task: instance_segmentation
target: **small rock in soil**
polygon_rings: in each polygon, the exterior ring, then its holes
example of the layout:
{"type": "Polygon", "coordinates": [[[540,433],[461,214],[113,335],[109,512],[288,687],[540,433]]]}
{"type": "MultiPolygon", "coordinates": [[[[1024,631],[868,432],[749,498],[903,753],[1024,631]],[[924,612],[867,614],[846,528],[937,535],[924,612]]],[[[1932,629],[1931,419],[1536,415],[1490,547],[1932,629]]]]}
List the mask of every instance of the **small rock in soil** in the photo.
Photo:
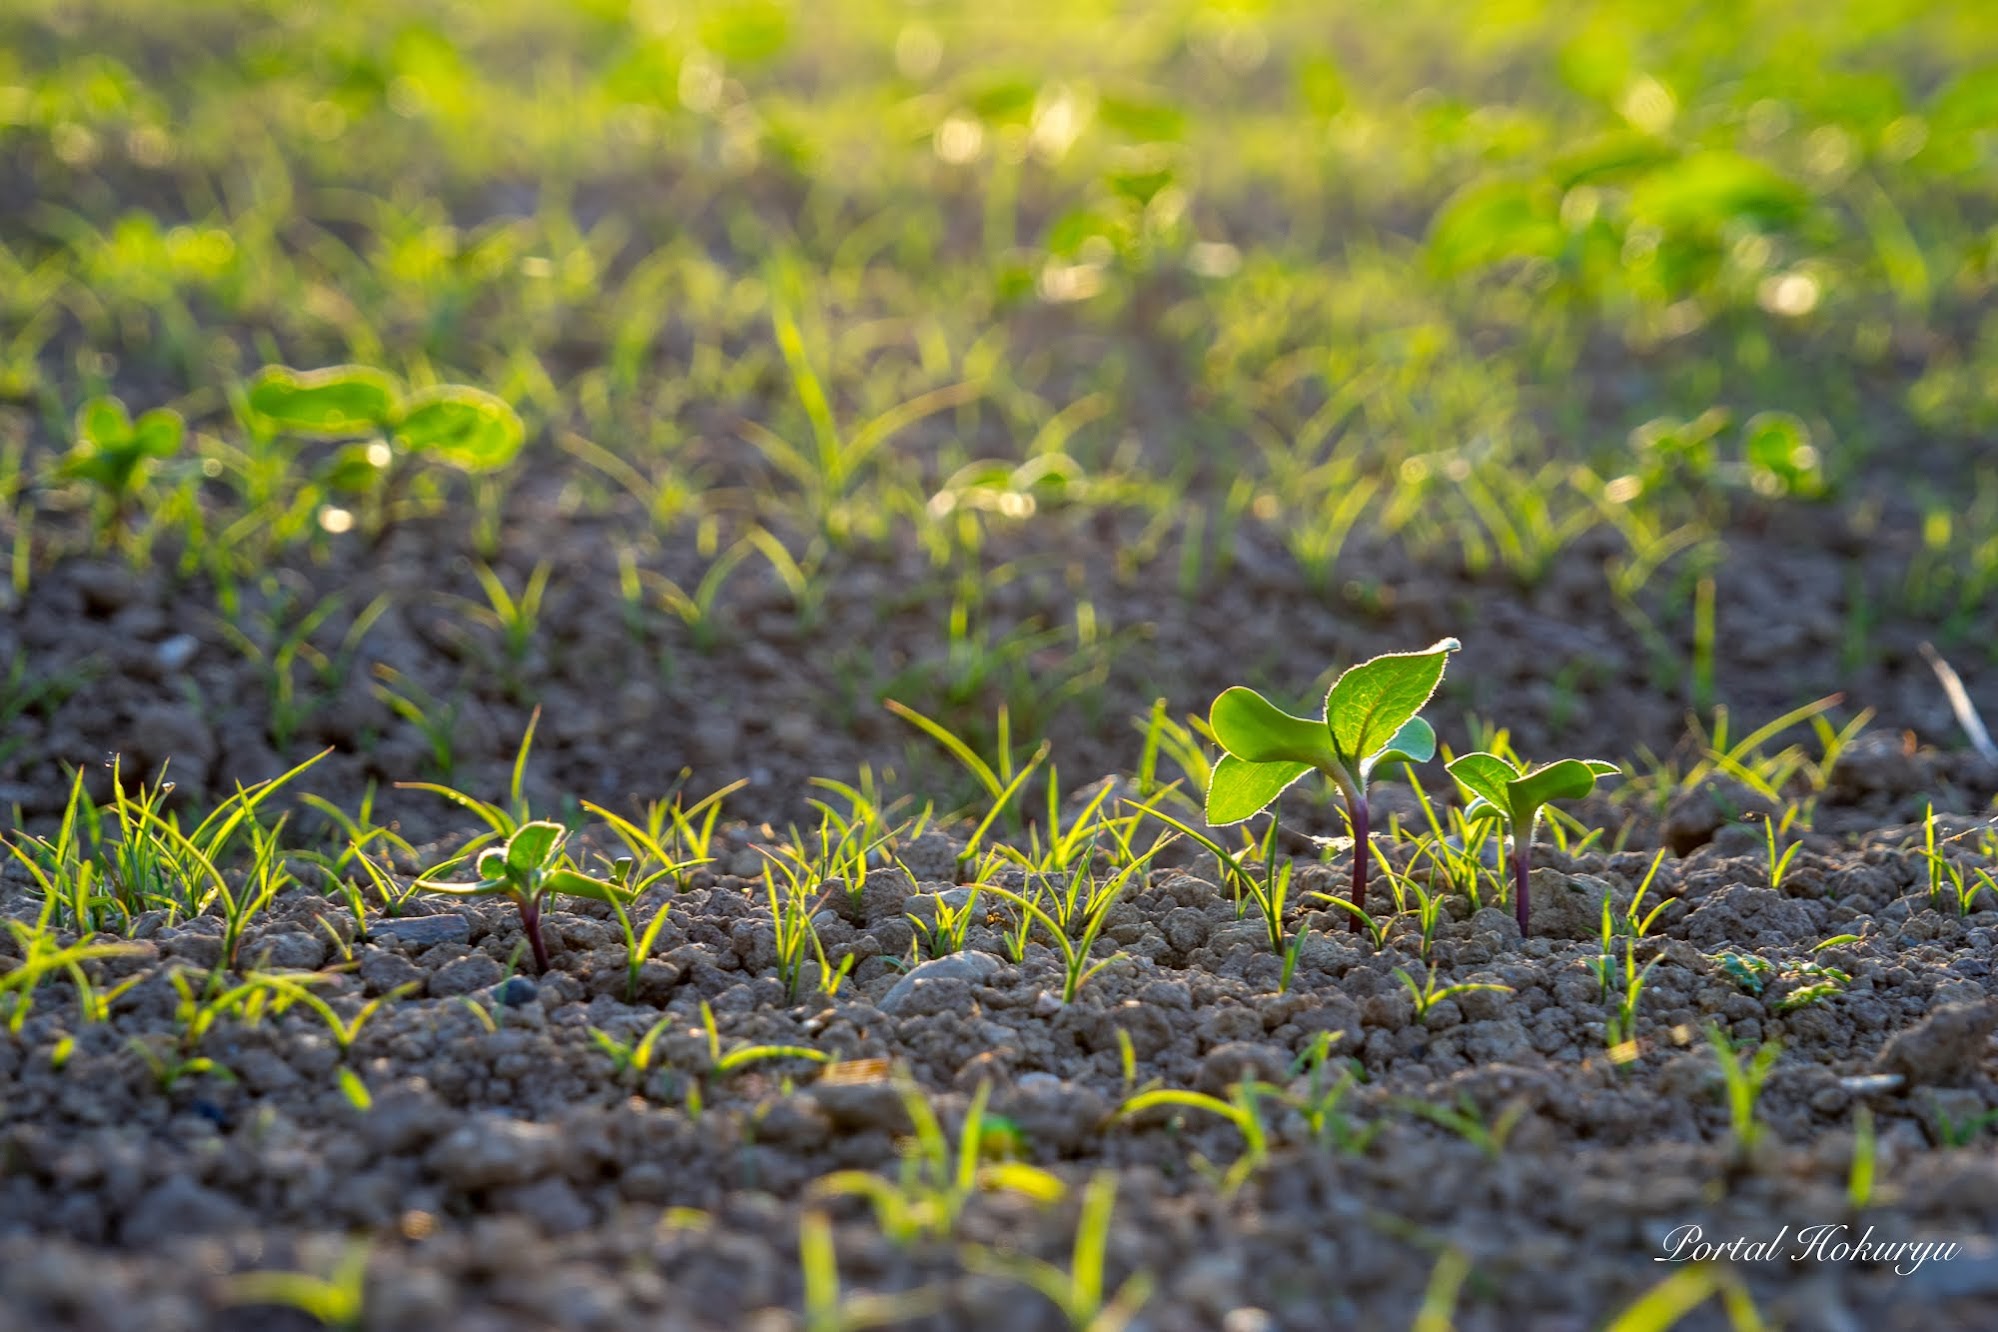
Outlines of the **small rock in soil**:
{"type": "Polygon", "coordinates": [[[891,1015],[900,1014],[914,1003],[920,989],[936,981],[957,980],[969,984],[987,980],[1003,966],[1002,960],[988,953],[968,951],[929,960],[913,968],[902,976],[875,1005],[881,1012],[891,1015]]]}
{"type": "Polygon", "coordinates": [[[1992,1032],[1998,1028],[1998,1001],[1975,1004],[1952,1004],[1938,1009],[1916,1026],[1895,1035],[1879,1055],[1875,1067],[1883,1072],[1904,1074],[1911,1083],[1941,1086],[1959,1086],[1976,1073],[1983,1059],[1992,1032]]]}
{"type": "Polygon", "coordinates": [[[428,1153],[426,1163],[448,1186],[467,1191],[498,1186],[525,1184],[547,1173],[554,1163],[560,1140],[555,1125],[524,1122],[486,1113],[452,1131],[428,1153]]]}
{"type": "Polygon", "coordinates": [[[493,987],[492,994],[495,1001],[503,1006],[518,1007],[535,1002],[539,996],[539,988],[532,979],[522,976],[513,976],[493,987]]]}
{"type": "Polygon", "coordinates": [[[447,997],[472,993],[496,985],[503,979],[504,970],[498,961],[482,953],[475,953],[449,962],[431,975],[428,992],[434,997],[447,997]]]}
{"type": "Polygon", "coordinates": [[[471,936],[470,925],[463,915],[456,913],[443,913],[438,915],[401,917],[379,921],[370,926],[370,936],[380,940],[399,940],[413,949],[425,948],[444,942],[468,942],[471,936]]]}

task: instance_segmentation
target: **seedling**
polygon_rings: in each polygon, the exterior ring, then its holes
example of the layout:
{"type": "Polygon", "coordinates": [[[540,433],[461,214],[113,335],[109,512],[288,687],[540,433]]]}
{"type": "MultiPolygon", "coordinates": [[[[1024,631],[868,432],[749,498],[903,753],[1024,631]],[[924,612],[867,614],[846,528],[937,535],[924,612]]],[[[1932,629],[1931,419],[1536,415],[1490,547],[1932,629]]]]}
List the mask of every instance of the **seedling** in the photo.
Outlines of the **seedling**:
{"type": "Polygon", "coordinates": [[[1058,921],[1037,903],[1012,890],[993,884],[984,885],[984,891],[1000,897],[1042,925],[1062,956],[1065,976],[1062,997],[1063,1004],[1073,1003],[1081,985],[1116,960],[1121,954],[1090,962],[1090,951],[1106,923],[1109,911],[1129,884],[1135,872],[1145,862],[1141,859],[1124,868],[1096,898],[1087,915],[1081,937],[1071,940],[1058,921]]]}
{"type": "MultiPolygon", "coordinates": [[[[1765,817],[1763,821],[1768,859],[1768,877],[1770,890],[1780,890],[1790,864],[1802,847],[1803,841],[1796,841],[1779,851],[1779,832],[1776,821],[1765,817]]],[[[1794,806],[1782,819],[1785,832],[1797,812],[1794,806]]]]}
{"type": "MultiPolygon", "coordinates": [[[[593,1042],[614,1064],[619,1075],[641,1087],[651,1069],[657,1041],[674,1020],[670,1014],[657,1019],[635,1041],[622,1041],[600,1028],[592,1026],[588,1029],[593,1042]]],[[[718,1048],[718,1035],[710,1049],[718,1048]]],[[[711,1027],[712,1013],[706,1016],[711,1027]]]]}
{"type": "Polygon", "coordinates": [[[807,1209],[799,1219],[799,1253],[803,1290],[803,1332],[858,1332],[862,1329],[898,1325],[934,1312],[937,1304],[933,1291],[918,1290],[886,1294],[871,1292],[846,1297],[841,1290],[831,1223],[823,1213],[807,1209]]]}
{"type": "Polygon", "coordinates": [[[1206,820],[1216,827],[1242,822],[1270,808],[1288,787],[1314,769],[1324,775],[1344,797],[1353,838],[1353,905],[1364,910],[1369,854],[1367,790],[1371,775],[1385,762],[1424,762],[1435,753],[1435,733],[1418,715],[1440,683],[1449,654],[1461,648],[1457,639],[1444,639],[1420,652],[1383,655],[1346,671],[1330,686],[1321,716],[1311,719],[1286,713],[1253,690],[1238,685],[1223,692],[1210,708],[1209,723],[1225,754],[1214,767],[1207,790],[1206,820]]]}
{"type": "Polygon", "coordinates": [[[1507,1142],[1528,1108],[1523,1101],[1512,1101],[1489,1123],[1470,1096],[1461,1094],[1453,1107],[1412,1099],[1404,1099],[1399,1102],[1407,1110],[1455,1133],[1475,1146],[1494,1162],[1501,1159],[1507,1142]]]}
{"type": "Polygon", "coordinates": [[[1338,1079],[1326,1087],[1324,1077],[1332,1045],[1345,1033],[1338,1031],[1320,1031],[1293,1063],[1292,1076],[1308,1071],[1308,1084],[1303,1094],[1286,1095],[1285,1102],[1298,1112],[1313,1139],[1320,1147],[1329,1147],[1348,1157],[1363,1153],[1383,1127],[1379,1122],[1359,1126],[1342,1106],[1360,1079],[1355,1061],[1344,1060],[1338,1079]]]}
{"type": "Polygon", "coordinates": [[[764,883],[773,929],[778,974],[789,1002],[797,1002],[807,962],[816,960],[820,991],[834,995],[855,964],[856,955],[849,950],[836,967],[828,958],[814,919],[834,889],[826,888],[814,895],[812,888],[827,881],[824,860],[815,865],[790,848],[781,848],[781,855],[759,846],[755,848],[765,859],[764,883]]]}
{"type": "Polygon", "coordinates": [[[186,429],[179,413],[163,408],[148,411],[134,421],[119,398],[105,396],[93,399],[80,409],[75,420],[75,441],[56,469],[60,479],[85,482],[96,491],[96,532],[100,543],[128,522],[133,504],[157,463],[180,451],[186,429]]]}
{"type": "Polygon", "coordinates": [[[930,895],[934,919],[926,919],[913,913],[904,913],[917,934],[911,947],[933,959],[964,951],[968,929],[977,917],[978,898],[983,888],[983,884],[972,884],[963,903],[953,906],[939,893],[930,895]]]}
{"type": "Polygon", "coordinates": [[[1492,753],[1474,752],[1451,761],[1446,767],[1455,781],[1472,799],[1463,812],[1468,821],[1497,821],[1511,832],[1511,861],[1515,890],[1516,917],[1523,937],[1530,932],[1530,858],[1533,836],[1547,803],[1557,799],[1579,799],[1592,793],[1601,777],[1622,775],[1619,766],[1604,761],[1565,759],[1534,769],[1492,753]]]}
{"type": "MultiPolygon", "coordinates": [[[[703,1110],[706,1097],[703,1089],[754,1064],[771,1060],[797,1058],[820,1064],[830,1063],[832,1056],[809,1046],[770,1044],[741,1045],[724,1052],[717,1024],[710,1006],[703,1000],[700,1005],[701,1028],[698,1034],[705,1038],[709,1065],[698,1081],[688,1087],[687,1106],[690,1115],[697,1118],[703,1110]]],[[[639,1041],[641,1047],[653,1036],[649,1033],[639,1041]]],[[[599,1040],[599,1048],[610,1050],[599,1040]]],[[[634,1061],[639,1047],[633,1047],[634,1061]]],[[[644,1064],[635,1064],[642,1073],[644,1064]]]]}
{"type": "Polygon", "coordinates": [[[1989,1110],[1956,1119],[1938,1105],[1935,1110],[1937,1146],[1945,1148],[1957,1148],[1969,1146],[1983,1136],[1988,1129],[1998,1124],[1998,1110],[1989,1110]]]}
{"type": "Polygon", "coordinates": [[[953,1233],[964,1208],[977,1192],[1001,1190],[1019,1194],[1044,1205],[1061,1199],[1066,1186],[1052,1173],[1013,1159],[986,1160],[996,1149],[1003,1158],[1013,1138],[1007,1126],[995,1123],[988,1127],[989,1084],[981,1083],[974,1094],[954,1148],[922,1092],[906,1075],[899,1075],[896,1084],[913,1131],[903,1153],[898,1180],[854,1170],[837,1171],[818,1180],[811,1189],[818,1196],[858,1196],[870,1202],[883,1233],[900,1245],[923,1237],[946,1238],[953,1233]]]}
{"type": "MultiPolygon", "coordinates": [[[[1160,1088],[1129,1097],[1119,1108],[1114,1118],[1123,1120],[1165,1105],[1200,1110],[1226,1119],[1243,1138],[1244,1152],[1219,1178],[1218,1187],[1223,1198],[1231,1197],[1254,1172],[1267,1162],[1269,1152],[1268,1133],[1261,1116],[1259,1100],[1277,1093],[1275,1088],[1247,1076],[1231,1088],[1227,1100],[1192,1090],[1160,1088]]],[[[1196,1165],[1205,1164],[1196,1158],[1196,1165]]]]}
{"type": "Polygon", "coordinates": [[[1629,1063],[1639,1055],[1635,1042],[1638,1011],[1642,995],[1650,974],[1663,958],[1662,954],[1655,956],[1640,969],[1634,962],[1635,940],[1626,940],[1624,950],[1623,985],[1614,1016],[1605,1025],[1605,1040],[1614,1062],[1629,1063]]]}
{"type": "Polygon", "coordinates": [[[324,1022],[342,1058],[347,1059],[364,1026],[386,1005],[411,993],[417,988],[416,982],[408,982],[366,1001],[351,1019],[343,1019],[326,1000],[315,994],[309,986],[294,976],[260,972],[257,978],[285,996],[286,1000],[303,1004],[324,1022]]]}
{"type": "Polygon", "coordinates": [[[1396,967],[1394,973],[1411,996],[1417,1021],[1423,1021],[1435,1004],[1462,994],[1481,991],[1511,993],[1513,988],[1503,984],[1487,982],[1461,982],[1439,988],[1436,983],[1436,969],[1429,967],[1423,984],[1420,988],[1405,970],[1396,967]]]}
{"type": "Polygon", "coordinates": [[[431,458],[474,477],[503,469],[519,454],[526,435],[521,421],[510,405],[491,394],[468,386],[444,384],[406,393],[390,375],[363,365],[344,365],[304,372],[268,365],[250,381],[244,400],[251,418],[270,433],[344,443],[318,469],[315,478],[323,491],[360,500],[366,528],[378,535],[414,459],[431,458]]]}
{"type": "Polygon", "coordinates": [[[561,849],[568,833],[560,824],[542,819],[520,824],[500,847],[489,847],[480,852],[475,863],[480,879],[468,884],[440,882],[425,874],[414,885],[424,891],[463,897],[505,896],[514,902],[539,971],[545,973],[550,964],[539,926],[543,901],[551,894],[563,894],[620,905],[623,893],[619,885],[581,873],[569,864],[561,849]]]}
{"type": "Polygon", "coordinates": [[[1744,1061],[1738,1048],[1717,1025],[1708,1024],[1707,1035],[1722,1076],[1729,1115],[1731,1140],[1737,1160],[1745,1160],[1759,1142],[1766,1129],[1756,1121],[1757,1102],[1768,1076],[1780,1054],[1780,1046],[1772,1041],[1763,1043],[1744,1061]]]}
{"type": "Polygon", "coordinates": [[[1848,1204],[1853,1212],[1860,1212],[1870,1204],[1875,1187],[1877,1166],[1877,1139],[1873,1114],[1869,1106],[1862,1103],[1856,1107],[1854,1117],[1854,1149],[1849,1171],[1847,1192],[1848,1204]]]}
{"type": "Polygon", "coordinates": [[[363,1326],[369,1245],[364,1239],[350,1242],[343,1256],[326,1278],[307,1273],[269,1271],[240,1274],[230,1279],[226,1287],[230,1304],[286,1307],[298,1310],[327,1328],[346,1331],[363,1326]]]}
{"type": "Polygon", "coordinates": [[[1123,1332],[1135,1319],[1150,1297],[1152,1282],[1144,1272],[1129,1276],[1108,1300],[1104,1299],[1106,1253],[1117,1188],[1116,1176],[1107,1170],[1093,1175],[1085,1190],[1070,1264],[1067,1271],[1038,1258],[969,1247],[962,1253],[966,1265],[974,1270],[1013,1279],[1042,1293],[1060,1309],[1073,1332],[1123,1332]]]}

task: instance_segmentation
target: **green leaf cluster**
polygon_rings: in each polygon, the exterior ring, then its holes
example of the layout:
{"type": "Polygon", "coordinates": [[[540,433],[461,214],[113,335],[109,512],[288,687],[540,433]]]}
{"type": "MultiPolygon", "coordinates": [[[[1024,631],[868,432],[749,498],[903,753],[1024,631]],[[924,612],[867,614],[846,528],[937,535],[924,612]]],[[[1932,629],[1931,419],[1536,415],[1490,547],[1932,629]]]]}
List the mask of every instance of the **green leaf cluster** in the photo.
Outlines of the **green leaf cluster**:
{"type": "Polygon", "coordinates": [[[105,395],[88,401],[76,414],[74,443],[59,465],[63,479],[85,481],[115,504],[122,505],[144,480],[156,461],[171,457],[180,450],[186,429],[179,413],[162,407],[145,413],[134,421],[121,399],[105,395]]]}
{"type": "Polygon", "coordinates": [[[445,384],[406,393],[391,375],[362,365],[341,365],[306,372],[269,365],[250,382],[246,404],[257,422],[270,431],[315,439],[356,440],[337,451],[320,477],[329,487],[359,493],[370,490],[397,455],[430,457],[471,475],[495,471],[510,465],[524,445],[525,429],[513,407],[494,395],[465,385],[445,384]]]}
{"type": "Polygon", "coordinates": [[[1320,717],[1302,717],[1284,712],[1255,691],[1238,685],[1225,691],[1214,701],[1208,721],[1225,753],[1214,769],[1208,786],[1206,817],[1211,826],[1239,823],[1267,809],[1294,782],[1316,768],[1352,800],[1363,796],[1372,773],[1387,762],[1424,762],[1435,755],[1434,730],[1418,716],[1439,685],[1449,654],[1461,648],[1456,639],[1444,639],[1422,651],[1382,655],[1342,673],[1330,688],[1320,717]]]}
{"type": "Polygon", "coordinates": [[[1616,764],[1594,760],[1566,759],[1533,768],[1490,753],[1476,752],[1460,756],[1446,765],[1451,776],[1471,799],[1463,812],[1469,821],[1491,820],[1503,823],[1518,837],[1530,838],[1545,805],[1554,800],[1583,798],[1593,792],[1599,778],[1622,775],[1616,764]]]}
{"type": "Polygon", "coordinates": [[[519,901],[535,901],[551,892],[622,905],[625,894],[615,883],[583,874],[569,865],[561,850],[568,833],[560,824],[546,819],[522,823],[501,846],[486,848],[475,861],[479,879],[474,883],[458,884],[424,880],[417,885],[425,890],[460,896],[507,896],[519,901]]]}

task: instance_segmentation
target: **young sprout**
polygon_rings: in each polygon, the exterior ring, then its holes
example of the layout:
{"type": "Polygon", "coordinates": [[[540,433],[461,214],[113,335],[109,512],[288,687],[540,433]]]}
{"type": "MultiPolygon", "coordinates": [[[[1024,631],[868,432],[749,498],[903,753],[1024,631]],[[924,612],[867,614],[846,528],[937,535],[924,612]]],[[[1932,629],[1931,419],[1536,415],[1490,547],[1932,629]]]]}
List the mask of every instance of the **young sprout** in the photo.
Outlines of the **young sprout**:
{"type": "Polygon", "coordinates": [[[1543,811],[1550,800],[1583,798],[1593,792],[1599,778],[1622,775],[1619,766],[1604,761],[1565,759],[1530,770],[1491,753],[1475,752],[1457,758],[1446,765],[1451,776],[1472,799],[1463,812],[1468,821],[1498,821],[1510,831],[1512,839],[1511,862],[1514,877],[1517,921],[1523,937],[1529,933],[1529,881],[1531,841],[1543,811]]]}
{"type": "Polygon", "coordinates": [[[90,400],[76,415],[74,444],[58,465],[57,474],[64,480],[83,481],[95,489],[99,500],[97,531],[100,539],[124,525],[136,496],[158,460],[172,457],[182,446],[185,430],[181,415],[165,407],[146,412],[134,421],[119,398],[106,396],[90,400]]]}
{"type": "Polygon", "coordinates": [[[539,926],[543,899],[553,893],[589,898],[619,906],[622,893],[618,885],[583,874],[567,864],[561,850],[568,833],[560,824],[543,819],[520,824],[501,847],[489,847],[477,856],[478,881],[467,884],[439,882],[424,876],[414,886],[426,891],[466,897],[505,896],[514,901],[539,971],[546,973],[550,964],[539,926]]]}
{"type": "Polygon", "coordinates": [[[1224,691],[1211,706],[1209,724],[1225,753],[1213,768],[1207,790],[1206,822],[1217,827],[1242,822],[1268,809],[1288,787],[1314,768],[1332,782],[1345,800],[1353,835],[1352,904],[1363,909],[1369,863],[1367,789],[1372,773],[1387,762],[1424,762],[1435,753],[1435,733],[1418,715],[1439,685],[1449,655],[1462,645],[1448,637],[1422,651],[1384,655],[1347,670],[1330,686],[1321,717],[1307,718],[1286,713],[1251,689],[1239,686],[1224,691]]]}

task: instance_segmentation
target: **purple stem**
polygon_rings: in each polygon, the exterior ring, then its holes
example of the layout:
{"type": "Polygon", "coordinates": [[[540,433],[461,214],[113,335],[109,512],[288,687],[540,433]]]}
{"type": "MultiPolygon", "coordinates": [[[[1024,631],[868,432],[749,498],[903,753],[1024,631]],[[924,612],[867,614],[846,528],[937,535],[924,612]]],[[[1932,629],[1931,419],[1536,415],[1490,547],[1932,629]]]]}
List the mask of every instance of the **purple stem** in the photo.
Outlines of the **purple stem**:
{"type": "MultiPolygon", "coordinates": [[[[1354,837],[1351,900],[1354,906],[1364,910],[1369,864],[1369,815],[1365,795],[1348,796],[1349,815],[1354,837]]],[[[1360,931],[1362,923],[1359,916],[1355,914],[1349,917],[1349,931],[1360,931]]]]}
{"type": "Polygon", "coordinates": [[[1515,831],[1511,858],[1514,877],[1517,922],[1523,939],[1529,935],[1529,910],[1530,834],[1523,838],[1515,831]]]}
{"type": "Polygon", "coordinates": [[[540,910],[538,900],[531,898],[521,898],[517,904],[523,929],[530,943],[537,967],[537,974],[545,974],[549,969],[549,961],[539,926],[540,910]]]}

